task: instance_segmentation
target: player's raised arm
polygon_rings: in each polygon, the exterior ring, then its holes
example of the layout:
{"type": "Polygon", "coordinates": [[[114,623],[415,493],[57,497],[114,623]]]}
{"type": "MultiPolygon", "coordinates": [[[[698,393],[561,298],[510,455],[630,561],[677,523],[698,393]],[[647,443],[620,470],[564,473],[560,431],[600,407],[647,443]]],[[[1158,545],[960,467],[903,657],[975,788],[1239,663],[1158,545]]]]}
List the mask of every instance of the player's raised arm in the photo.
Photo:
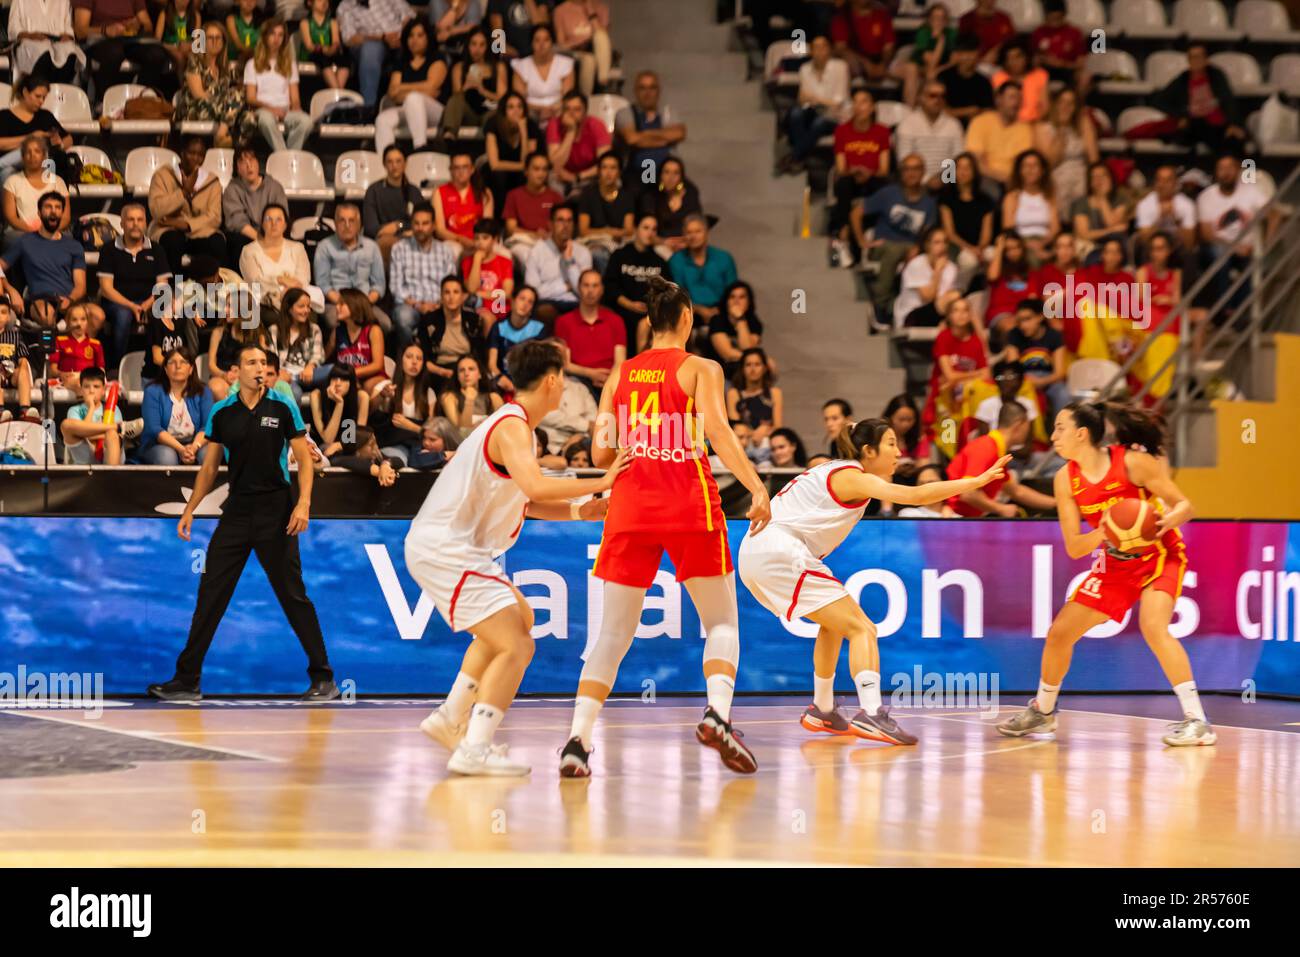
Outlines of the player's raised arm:
{"type": "Polygon", "coordinates": [[[1067,553],[1072,559],[1086,556],[1105,544],[1104,532],[1100,529],[1091,530],[1085,533],[1080,531],[1083,524],[1082,515],[1070,489],[1068,469],[1061,467],[1054,476],[1053,487],[1059,521],[1067,553]]]}
{"type": "Polygon", "coordinates": [[[1005,466],[1013,456],[1004,455],[982,474],[959,479],[934,482],[921,486],[905,486],[889,482],[879,476],[846,468],[833,474],[831,481],[832,489],[843,501],[860,501],[868,497],[901,505],[927,505],[975,490],[1003,476],[1005,466]]]}
{"type": "Polygon", "coordinates": [[[1193,509],[1191,503],[1174,482],[1169,472],[1167,460],[1144,452],[1130,450],[1125,453],[1125,466],[1132,481],[1160,498],[1168,508],[1159,517],[1156,528],[1162,534],[1178,527],[1193,517],[1193,509]]]}
{"type": "Polygon", "coordinates": [[[511,478],[532,502],[554,502],[591,495],[608,490],[629,461],[626,452],[619,452],[610,468],[599,478],[583,479],[554,478],[543,476],[537,463],[534,433],[520,416],[508,416],[494,429],[488,442],[488,454],[493,460],[503,462],[511,478]]]}
{"type": "Polygon", "coordinates": [[[698,357],[692,357],[686,361],[691,363],[697,375],[694,396],[698,415],[709,443],[722,462],[752,495],[752,504],[746,516],[751,522],[751,530],[757,532],[767,525],[771,517],[769,494],[765,485],[729,424],[725,402],[725,382],[721,366],[714,361],[698,357]]]}

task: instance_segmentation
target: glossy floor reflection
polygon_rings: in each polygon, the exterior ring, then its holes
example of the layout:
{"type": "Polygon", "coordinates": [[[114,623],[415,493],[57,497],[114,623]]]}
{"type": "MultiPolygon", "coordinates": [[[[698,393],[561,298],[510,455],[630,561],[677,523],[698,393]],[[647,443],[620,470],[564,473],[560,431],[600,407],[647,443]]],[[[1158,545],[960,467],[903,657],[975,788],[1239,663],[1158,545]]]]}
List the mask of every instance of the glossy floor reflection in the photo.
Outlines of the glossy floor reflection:
{"type": "Polygon", "coordinates": [[[899,710],[900,722],[921,736],[917,748],[901,748],[807,735],[796,723],[801,700],[741,699],[733,715],[761,763],[756,776],[737,778],[693,740],[700,699],[614,702],[598,724],[593,779],[561,782],[555,768],[571,712],[567,701],[531,701],[510,711],[502,738],[535,767],[528,780],[451,779],[444,754],[415,727],[430,705],[404,702],[316,707],[233,706],[167,707],[134,702],[89,721],[72,712],[0,713],[0,751],[11,771],[0,779],[0,865],[52,864],[566,864],[801,863],[899,865],[1295,866],[1300,856],[1300,704],[1207,699],[1220,733],[1217,748],[1166,750],[1159,740],[1168,698],[1067,698],[1058,739],[1010,740],[995,735],[990,715],[977,711],[899,710]],[[25,765],[13,765],[11,752],[29,755],[25,765]]]}

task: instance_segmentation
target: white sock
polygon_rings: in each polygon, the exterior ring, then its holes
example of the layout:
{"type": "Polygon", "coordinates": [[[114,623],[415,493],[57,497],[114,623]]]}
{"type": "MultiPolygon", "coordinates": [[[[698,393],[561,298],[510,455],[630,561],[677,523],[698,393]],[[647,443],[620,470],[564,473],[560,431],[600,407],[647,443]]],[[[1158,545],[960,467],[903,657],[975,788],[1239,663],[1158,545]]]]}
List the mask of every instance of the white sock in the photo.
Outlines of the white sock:
{"type": "Polygon", "coordinates": [[[453,725],[463,724],[468,716],[478,689],[478,681],[464,672],[458,672],[452,687],[446,699],[440,708],[453,725]]]}
{"type": "Polygon", "coordinates": [[[1040,679],[1037,693],[1035,699],[1039,711],[1045,715],[1054,712],[1060,687],[1047,684],[1040,679]]]}
{"type": "Polygon", "coordinates": [[[580,696],[575,699],[575,704],[570,737],[579,737],[584,749],[591,751],[595,720],[603,706],[603,702],[595,698],[580,696]]]}
{"type": "Polygon", "coordinates": [[[465,739],[466,743],[473,745],[487,745],[491,743],[494,733],[504,717],[504,711],[488,704],[480,703],[474,706],[470,718],[465,739]]]}
{"type": "Polygon", "coordinates": [[[707,700],[710,707],[725,721],[730,722],[730,710],[734,689],[734,680],[731,676],[724,674],[715,674],[706,678],[707,700]]]}
{"type": "Polygon", "coordinates": [[[1185,718],[1206,721],[1206,715],[1200,702],[1196,686],[1194,681],[1189,680],[1172,687],[1182,708],[1185,718]]]}
{"type": "Polygon", "coordinates": [[[829,677],[824,678],[814,674],[814,706],[822,712],[830,712],[834,706],[834,673],[829,677]]]}
{"type": "Polygon", "coordinates": [[[879,672],[865,669],[855,674],[854,678],[858,693],[861,708],[870,715],[877,714],[882,704],[879,672]]]}

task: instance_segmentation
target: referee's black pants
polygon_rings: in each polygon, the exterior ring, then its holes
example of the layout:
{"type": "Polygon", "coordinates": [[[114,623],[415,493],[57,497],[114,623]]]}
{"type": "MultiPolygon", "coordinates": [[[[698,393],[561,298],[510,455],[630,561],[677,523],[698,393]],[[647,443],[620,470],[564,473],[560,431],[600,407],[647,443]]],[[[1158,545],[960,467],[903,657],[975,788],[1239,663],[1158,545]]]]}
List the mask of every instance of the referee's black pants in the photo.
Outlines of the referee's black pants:
{"type": "Polygon", "coordinates": [[[231,495],[224,506],[223,514],[209,544],[188,640],[177,661],[175,677],[190,687],[197,687],[206,653],[238,583],[250,552],[255,552],[290,623],[309,659],[308,674],[313,682],[333,680],[318,616],[303,583],[298,538],[285,533],[294,502],[290,489],[262,494],[231,495]]]}

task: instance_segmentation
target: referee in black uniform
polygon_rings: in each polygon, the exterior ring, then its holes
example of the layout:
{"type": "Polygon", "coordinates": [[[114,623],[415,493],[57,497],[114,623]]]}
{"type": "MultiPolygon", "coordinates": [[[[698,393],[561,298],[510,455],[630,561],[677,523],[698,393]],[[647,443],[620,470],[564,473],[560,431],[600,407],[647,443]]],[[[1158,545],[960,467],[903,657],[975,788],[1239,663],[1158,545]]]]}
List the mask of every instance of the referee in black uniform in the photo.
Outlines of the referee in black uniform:
{"type": "Polygon", "coordinates": [[[194,511],[214,485],[222,459],[227,459],[230,491],[209,545],[188,640],[178,659],[173,679],[149,686],[148,694],[166,701],[199,701],[201,665],[251,552],[255,552],[290,623],[308,657],[311,685],[301,700],[328,701],[340,696],[328,658],[318,617],[303,583],[297,535],[308,527],[314,473],[304,423],[296,406],[265,387],[266,353],[258,346],[249,344],[240,349],[237,360],[239,388],[212,408],[203,432],[216,451],[208,454],[196,478],[194,491],[178,524],[179,538],[189,541],[194,511]],[[294,504],[288,468],[288,452],[291,447],[298,464],[299,497],[294,504]]]}

